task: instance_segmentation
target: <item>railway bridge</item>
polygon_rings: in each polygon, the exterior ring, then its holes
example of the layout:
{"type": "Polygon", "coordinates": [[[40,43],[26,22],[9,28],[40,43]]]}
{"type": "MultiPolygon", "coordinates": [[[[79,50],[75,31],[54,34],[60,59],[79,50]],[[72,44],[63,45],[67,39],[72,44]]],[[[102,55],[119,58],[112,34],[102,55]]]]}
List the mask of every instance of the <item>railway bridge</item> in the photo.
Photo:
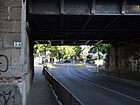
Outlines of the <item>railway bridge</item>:
{"type": "MultiPolygon", "coordinates": [[[[19,105],[25,105],[27,97],[28,96],[34,72],[33,61],[33,45],[36,44],[67,45],[92,45],[102,43],[110,43],[114,46],[108,52],[108,60],[106,69],[102,70],[101,69],[101,73],[114,76],[140,81],[140,42],[140,1],[138,0],[0,0],[0,89],[0,97],[5,95],[9,95],[13,101],[17,96],[18,98],[15,103],[19,105]]],[[[3,102],[2,98],[0,98],[0,102],[3,102]]],[[[9,100],[5,101],[8,102],[9,100]]]]}

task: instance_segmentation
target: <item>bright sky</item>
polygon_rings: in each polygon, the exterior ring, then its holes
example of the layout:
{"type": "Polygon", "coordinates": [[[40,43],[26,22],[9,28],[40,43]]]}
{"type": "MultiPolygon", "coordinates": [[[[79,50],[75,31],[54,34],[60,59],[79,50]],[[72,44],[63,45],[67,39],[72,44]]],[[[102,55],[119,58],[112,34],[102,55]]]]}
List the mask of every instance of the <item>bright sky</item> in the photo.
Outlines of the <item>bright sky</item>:
{"type": "Polygon", "coordinates": [[[86,45],[83,45],[79,46],[83,48],[82,49],[88,46],[86,45]]]}

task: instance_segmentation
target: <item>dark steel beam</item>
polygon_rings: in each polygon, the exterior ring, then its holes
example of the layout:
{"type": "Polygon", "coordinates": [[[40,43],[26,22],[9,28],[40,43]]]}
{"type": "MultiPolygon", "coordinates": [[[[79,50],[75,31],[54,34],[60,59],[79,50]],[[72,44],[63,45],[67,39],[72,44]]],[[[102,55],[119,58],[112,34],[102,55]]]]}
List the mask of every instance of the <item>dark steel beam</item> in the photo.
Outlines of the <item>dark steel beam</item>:
{"type": "Polygon", "coordinates": [[[53,35],[52,37],[51,33],[49,33],[49,37],[53,39],[53,35]]]}
{"type": "Polygon", "coordinates": [[[36,41],[35,40],[36,44],[40,44],[38,43],[40,42],[36,41]]]}
{"type": "MultiPolygon", "coordinates": [[[[66,42],[63,44],[68,45],[90,45],[102,43],[114,43],[115,44],[116,42],[117,45],[131,42],[139,42],[140,40],[140,38],[135,39],[134,37],[134,39],[126,40],[121,40],[115,39],[117,40],[113,39],[115,40],[99,40],[101,41],[97,40],[89,40],[88,43],[84,43],[88,41],[86,40],[78,40],[80,41],[74,40],[64,40],[66,42]]],[[[49,41],[51,41],[51,45],[62,45],[61,41],[63,40],[35,40],[34,39],[34,43],[37,44],[49,44],[49,41]]]]}
{"type": "Polygon", "coordinates": [[[60,30],[63,30],[64,20],[63,15],[60,15],[60,30]]]}
{"type": "MultiPolygon", "coordinates": [[[[84,40],[80,41],[82,40],[78,41],[72,40],[73,41],[65,40],[65,43],[62,44],[61,41],[61,40],[57,41],[51,41],[51,45],[93,45],[98,42],[93,40],[92,39],[89,43],[85,43],[86,40],[82,41],[84,40]]],[[[41,44],[49,44],[48,41],[44,40],[45,41],[40,40],[42,41],[37,41],[41,44]]],[[[36,41],[33,42],[36,44],[36,41]]],[[[103,42],[106,43],[107,43],[107,41],[103,42]]]]}
{"type": "Polygon", "coordinates": [[[140,38],[136,38],[138,39],[125,40],[119,42],[116,44],[121,44],[133,42],[139,42],[140,40],[140,38]]]}
{"type": "Polygon", "coordinates": [[[38,29],[41,29],[41,27],[38,20],[37,20],[35,16],[32,16],[32,19],[35,24],[35,27],[36,25],[38,29]]]}
{"type": "Polygon", "coordinates": [[[122,4],[121,14],[125,15],[125,9],[127,2],[127,0],[124,0],[122,4]]]}
{"type": "Polygon", "coordinates": [[[64,0],[59,0],[59,7],[60,19],[60,30],[64,29],[63,28],[63,23],[64,25],[63,19],[64,21],[63,17],[64,9],[64,0]]]}
{"type": "Polygon", "coordinates": [[[76,41],[74,41],[73,44],[76,44],[76,41]]]}
{"type": "Polygon", "coordinates": [[[63,14],[64,12],[64,0],[59,0],[60,4],[59,8],[60,14],[63,14]]]}
{"type": "Polygon", "coordinates": [[[84,24],[82,28],[83,31],[87,26],[91,20],[92,18],[92,16],[89,16],[89,17],[85,23],[84,24]]]}
{"type": "Polygon", "coordinates": [[[126,29],[102,29],[104,30],[100,29],[102,30],[95,29],[97,30],[93,29],[95,30],[32,30],[33,33],[66,33],[70,34],[71,33],[76,33],[74,34],[80,33],[78,34],[83,33],[83,34],[86,33],[90,33],[94,34],[92,33],[106,32],[116,32],[116,33],[118,32],[121,33],[119,32],[124,33],[129,32],[127,33],[131,32],[140,33],[140,30],[136,29],[138,30],[132,29],[134,30],[126,29]]]}
{"type": "Polygon", "coordinates": [[[92,0],[91,6],[92,4],[91,9],[91,14],[95,14],[96,10],[95,11],[96,0],[92,0]]]}
{"type": "MultiPolygon", "coordinates": [[[[102,31],[104,31],[106,29],[119,19],[121,17],[117,17],[114,19],[106,25],[103,27],[102,31]]],[[[99,37],[101,37],[105,34],[103,33],[98,36],[99,37]]]]}
{"type": "Polygon", "coordinates": [[[103,26],[103,30],[104,30],[110,26],[120,18],[120,17],[121,16],[117,17],[110,22],[106,25],[105,26],[104,28],[103,26]]]}
{"type": "Polygon", "coordinates": [[[33,1],[32,0],[28,0],[28,3],[29,13],[32,13],[32,7],[33,9],[32,3],[33,1]]]}
{"type": "Polygon", "coordinates": [[[51,45],[52,44],[50,40],[47,42],[51,45]]]}
{"type": "Polygon", "coordinates": [[[89,40],[84,43],[87,44],[91,41],[89,40]]]}
{"type": "Polygon", "coordinates": [[[97,42],[96,45],[98,45],[104,41],[102,40],[101,40],[97,42]]]}
{"type": "MultiPolygon", "coordinates": [[[[64,3],[64,0],[55,1],[55,2],[53,1],[48,1],[51,2],[55,7],[56,3],[55,5],[56,2],[58,3],[59,1],[59,6],[57,6],[54,8],[58,10],[56,11],[50,11],[51,9],[48,10],[48,7],[43,3],[47,3],[45,4],[49,5],[47,0],[46,1],[44,0],[44,2],[38,1],[40,0],[36,1],[32,0],[28,0],[29,14],[40,14],[49,15],[51,14],[56,15],[65,14],[69,15],[71,14],[75,15],[79,15],[81,14],[75,11],[70,12],[67,14],[68,13],[64,13],[64,9],[66,9],[66,7],[64,5],[65,1],[64,3]]],[[[122,2],[122,6],[120,8],[120,13],[118,14],[112,14],[110,13],[106,14],[102,13],[100,14],[96,14],[96,7],[95,9],[96,5],[96,1],[99,1],[97,0],[91,0],[91,2],[89,3],[92,3],[88,5],[90,5],[89,11],[91,12],[87,14],[86,12],[84,13],[83,11],[82,15],[92,15],[90,14],[97,15],[123,15],[121,14],[126,15],[139,15],[139,13],[135,14],[125,14],[126,10],[125,10],[126,8],[125,7],[127,3],[128,0],[118,0],[121,4],[122,2]]],[[[135,4],[135,1],[136,0],[132,0],[132,2],[134,1],[135,4]]],[[[80,2],[80,1],[81,0],[77,1],[80,2]]],[[[108,2],[107,0],[105,1],[108,2]]],[[[72,4],[71,6],[73,6],[72,4]]]]}
{"type": "MultiPolygon", "coordinates": [[[[51,40],[49,41],[54,40],[70,40],[68,41],[72,40],[76,41],[81,40],[86,40],[84,41],[93,40],[104,40],[102,41],[107,40],[114,41],[118,40],[116,41],[121,40],[123,40],[121,41],[126,40],[134,39],[137,37],[130,38],[132,37],[128,37],[126,36],[128,35],[124,35],[127,37],[117,37],[118,36],[114,37],[110,35],[111,36],[104,35],[104,37],[102,37],[98,38],[97,35],[91,36],[93,35],[87,36],[82,35],[84,37],[81,37],[81,35],[75,35],[72,36],[68,39],[66,39],[62,37],[57,37],[57,35],[53,35],[57,38],[53,38],[53,39],[49,37],[46,36],[48,35],[41,36],[39,35],[41,34],[37,35],[32,36],[33,40],[51,40]]],[[[122,36],[124,36],[123,34],[122,36]]]]}

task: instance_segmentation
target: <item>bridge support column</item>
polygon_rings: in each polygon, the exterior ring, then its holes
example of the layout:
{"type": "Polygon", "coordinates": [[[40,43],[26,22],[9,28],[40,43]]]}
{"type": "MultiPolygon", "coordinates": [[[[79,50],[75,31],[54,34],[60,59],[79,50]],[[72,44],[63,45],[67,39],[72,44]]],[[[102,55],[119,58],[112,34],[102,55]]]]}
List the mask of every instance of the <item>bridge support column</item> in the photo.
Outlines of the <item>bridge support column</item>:
{"type": "Polygon", "coordinates": [[[30,58],[30,49],[29,45],[30,39],[27,34],[26,29],[26,0],[0,0],[0,105],[4,105],[4,103],[7,105],[8,105],[8,103],[15,105],[26,105],[26,98],[28,95],[30,87],[31,73],[31,72],[33,68],[31,59],[30,58]],[[9,98],[7,99],[6,97],[8,96],[9,98]],[[6,98],[6,100],[3,99],[6,98]]]}
{"type": "Polygon", "coordinates": [[[121,45],[114,46],[113,48],[109,50],[108,59],[109,61],[107,65],[108,65],[108,75],[115,76],[122,78],[130,79],[138,81],[140,81],[140,65],[139,67],[140,63],[140,46],[139,48],[140,43],[139,42],[135,42],[133,43],[129,43],[121,45]]]}

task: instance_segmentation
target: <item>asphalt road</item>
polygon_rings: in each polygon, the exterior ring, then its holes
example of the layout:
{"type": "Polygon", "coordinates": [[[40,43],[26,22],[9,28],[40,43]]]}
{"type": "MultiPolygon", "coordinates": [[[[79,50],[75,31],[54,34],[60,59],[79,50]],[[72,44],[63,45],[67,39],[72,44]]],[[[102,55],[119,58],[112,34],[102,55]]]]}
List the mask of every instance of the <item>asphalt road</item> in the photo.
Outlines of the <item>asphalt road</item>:
{"type": "Polygon", "coordinates": [[[138,86],[125,83],[124,83],[120,81],[116,81],[116,80],[103,77],[100,77],[93,74],[94,71],[96,71],[96,68],[92,66],[82,67],[77,66],[76,64],[68,63],[59,63],[61,64],[57,64],[53,67],[49,69],[50,73],[51,73],[68,89],[85,105],[140,105],[140,87],[138,86]]]}

